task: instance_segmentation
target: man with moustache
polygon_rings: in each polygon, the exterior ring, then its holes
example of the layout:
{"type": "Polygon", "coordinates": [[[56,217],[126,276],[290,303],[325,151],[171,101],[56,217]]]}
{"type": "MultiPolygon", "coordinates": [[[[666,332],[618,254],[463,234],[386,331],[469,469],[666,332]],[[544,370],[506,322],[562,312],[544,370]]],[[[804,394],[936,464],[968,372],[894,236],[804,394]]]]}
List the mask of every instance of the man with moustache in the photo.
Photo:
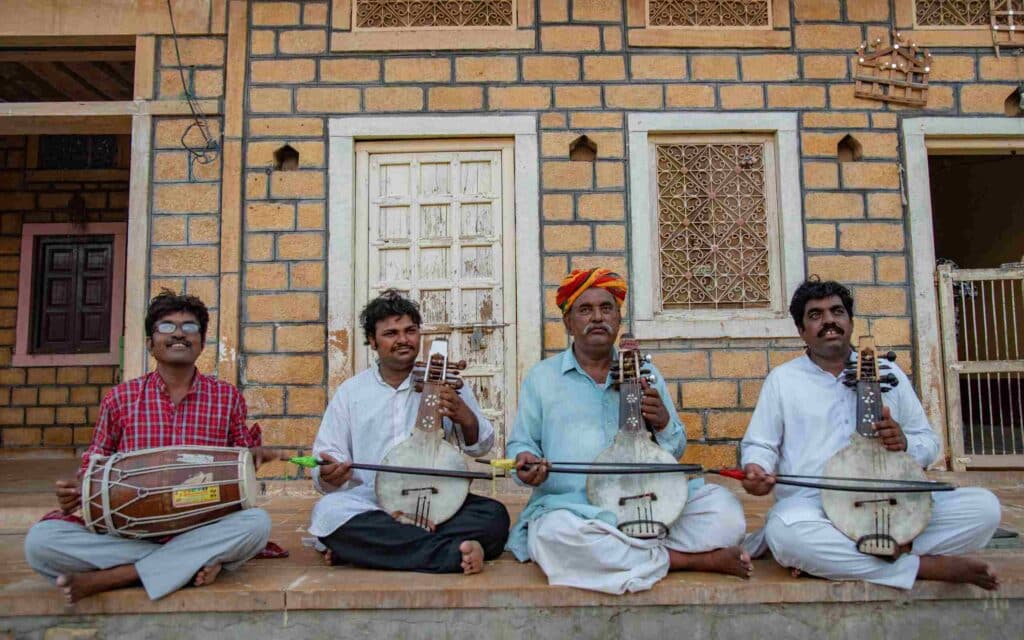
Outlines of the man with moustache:
{"type": "MultiPolygon", "coordinates": [[[[417,305],[394,290],[387,290],[361,310],[360,321],[368,344],[377,353],[378,363],[341,384],[330,402],[313,446],[313,455],[328,463],[313,470],[313,485],[324,495],[314,508],[309,531],[319,538],[327,565],[347,563],[369,568],[407,570],[434,573],[480,573],[485,561],[501,555],[508,535],[509,517],[502,503],[470,493],[460,510],[446,522],[425,528],[406,522],[401,515],[383,512],[374,495],[377,472],[350,468],[353,461],[378,465],[390,449],[410,436],[415,425],[421,394],[414,390],[411,373],[420,349],[421,316],[417,305]]],[[[468,384],[457,390],[442,385],[440,403],[446,437],[455,437],[465,454],[473,457],[487,453],[494,443],[494,428],[481,411],[468,384]]]]}
{"type": "MultiPolygon", "coordinates": [[[[611,384],[610,367],[617,354],[614,344],[620,328],[621,308],[628,288],[622,276],[601,268],[569,273],[558,290],[556,300],[573,341],[569,348],[533,367],[522,384],[517,418],[507,449],[507,456],[516,458],[517,478],[534,488],[528,504],[513,529],[508,547],[520,561],[535,560],[553,585],[564,585],[616,594],[647,590],[671,570],[710,571],[748,577],[753,569],[749,558],[738,546],[746,530],[741,504],[726,488],[691,480],[689,497],[682,515],[672,523],[664,540],[631,538],[618,530],[614,515],[588,504],[585,475],[547,473],[546,459],[591,462],[612,442],[618,430],[619,396],[611,384]]],[[[657,443],[678,458],[685,448],[685,435],[661,375],[651,366],[656,381],[645,388],[640,412],[654,430],[657,443]]]]}
{"type": "MultiPolygon", "coordinates": [[[[969,583],[991,590],[998,589],[998,577],[986,562],[961,556],[985,547],[1000,521],[1000,504],[991,492],[977,487],[934,493],[931,522],[906,551],[893,562],[859,552],[854,541],[835,528],[824,513],[819,490],[775,484],[774,474],[820,475],[831,456],[848,445],[855,428],[856,394],[843,384],[843,370],[856,354],[851,345],[854,303],[850,290],[837,282],[812,279],[801,284],[794,293],[789,311],[806,346],[806,354],[773,369],[766,379],[742,445],[742,459],[746,476],[743,486],[751,495],[765,495],[775,489],[776,502],[767,517],[765,528],[744,543],[755,557],[769,547],[779,563],[800,572],[835,580],[861,580],[910,590],[917,578],[969,583]]],[[[941,447],[905,374],[893,363],[891,369],[899,383],[883,397],[882,419],[874,425],[882,444],[891,451],[906,451],[924,468],[936,460],[941,447]]]]}
{"type": "Polygon", "coordinates": [[[188,446],[250,447],[256,465],[278,456],[258,446],[258,431],[246,428],[246,402],[234,386],[203,374],[194,365],[205,345],[209,314],[201,299],[165,290],[152,299],[145,320],[147,349],[156,361],[156,371],[113,387],[102,401],[91,444],[84,455],[78,478],[58,481],[56,492],[60,508],[32,527],[25,540],[26,560],[36,571],[55,582],[70,603],[100,592],[141,583],[150,598],[156,600],[191,582],[197,587],[212,584],[221,569],[233,570],[265,548],[272,525],[266,511],[256,508],[235,512],[218,521],[178,535],[164,543],[91,533],[74,513],[81,507],[81,476],[89,464],[90,457],[157,447],[188,446]]]}

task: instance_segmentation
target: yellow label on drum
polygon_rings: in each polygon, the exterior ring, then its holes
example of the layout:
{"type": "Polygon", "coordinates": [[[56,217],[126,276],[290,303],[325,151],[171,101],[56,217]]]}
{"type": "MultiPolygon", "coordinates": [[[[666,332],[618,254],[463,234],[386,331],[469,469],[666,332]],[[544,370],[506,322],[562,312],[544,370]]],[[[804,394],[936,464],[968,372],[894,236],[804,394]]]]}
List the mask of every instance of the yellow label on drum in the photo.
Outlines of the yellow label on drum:
{"type": "Polygon", "coordinates": [[[219,502],[220,498],[219,485],[174,490],[172,494],[172,504],[173,508],[184,507],[219,502]]]}

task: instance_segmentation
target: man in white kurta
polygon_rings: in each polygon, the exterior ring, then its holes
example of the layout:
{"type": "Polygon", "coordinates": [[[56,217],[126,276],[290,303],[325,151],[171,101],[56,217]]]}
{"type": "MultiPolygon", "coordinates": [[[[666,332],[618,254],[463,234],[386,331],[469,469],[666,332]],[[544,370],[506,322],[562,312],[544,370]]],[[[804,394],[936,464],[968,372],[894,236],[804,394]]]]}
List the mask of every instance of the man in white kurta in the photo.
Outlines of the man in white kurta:
{"type": "MultiPolygon", "coordinates": [[[[859,552],[854,541],[836,529],[825,515],[819,490],[775,484],[773,474],[821,475],[830,457],[848,445],[855,430],[856,394],[842,383],[844,365],[857,355],[850,342],[853,324],[853,299],[846,288],[835,282],[807,281],[795,292],[790,310],[808,348],[805,354],[772,370],[765,381],[742,445],[742,461],[748,477],[743,486],[756,495],[764,495],[774,488],[776,503],[767,516],[765,529],[749,537],[744,546],[756,557],[768,547],[780,564],[818,577],[866,581],[909,590],[917,578],[970,582],[986,588],[996,588],[999,583],[990,567],[977,559],[954,557],[984,548],[1000,521],[1000,506],[993,493],[976,487],[933,493],[933,513],[927,528],[914,540],[911,550],[892,562],[859,552]]],[[[887,411],[875,428],[887,449],[908,452],[923,468],[937,460],[941,446],[906,375],[894,363],[890,365],[898,384],[882,396],[887,411]]]]}
{"type": "MultiPolygon", "coordinates": [[[[611,444],[619,428],[619,393],[612,387],[609,369],[621,318],[619,307],[626,292],[624,280],[604,268],[570,274],[559,290],[558,302],[574,342],[566,351],[542,361],[528,373],[520,392],[518,414],[506,453],[517,460],[518,478],[535,488],[510,536],[508,547],[520,561],[534,560],[552,583],[616,594],[648,590],[672,569],[717,571],[747,577],[752,569],[748,556],[737,546],[745,533],[745,521],[740,503],[727,489],[698,480],[689,481],[689,495],[682,515],[668,526],[665,539],[636,539],[619,531],[615,516],[588,503],[584,474],[546,474],[542,459],[589,463],[611,444]]],[[[651,366],[655,381],[644,393],[642,413],[654,430],[657,444],[678,458],[685,448],[685,436],[662,376],[651,366]]]]}
{"type": "MultiPolygon", "coordinates": [[[[375,482],[378,472],[349,468],[348,462],[379,464],[391,448],[408,438],[415,426],[421,394],[414,390],[411,372],[418,351],[420,316],[417,306],[390,290],[369,304],[362,314],[368,339],[378,355],[379,362],[340,385],[326,411],[313,446],[313,455],[332,464],[313,469],[313,484],[323,495],[314,508],[309,529],[329,551],[327,558],[331,564],[349,563],[371,568],[440,572],[478,573],[484,560],[500,556],[507,538],[510,519],[502,503],[470,493],[461,509],[450,519],[430,530],[400,521],[380,508],[375,495],[375,482]]],[[[494,440],[493,426],[483,414],[468,384],[457,391],[442,389],[442,408],[445,436],[456,440],[466,455],[479,456],[489,452],[494,440]]]]}

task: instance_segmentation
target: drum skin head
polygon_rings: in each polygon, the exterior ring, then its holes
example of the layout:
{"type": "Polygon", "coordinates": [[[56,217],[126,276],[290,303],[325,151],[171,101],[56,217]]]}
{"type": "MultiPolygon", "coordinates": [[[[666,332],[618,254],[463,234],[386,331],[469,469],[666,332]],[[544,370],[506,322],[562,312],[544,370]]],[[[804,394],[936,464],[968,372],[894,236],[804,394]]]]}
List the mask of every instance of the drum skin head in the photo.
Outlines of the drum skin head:
{"type": "MultiPolygon", "coordinates": [[[[896,552],[895,546],[908,544],[924,530],[930,520],[932,508],[931,493],[896,493],[860,492],[821,490],[824,511],[839,531],[856,542],[869,537],[878,541],[874,543],[864,542],[874,550],[865,552],[875,555],[889,556],[896,552]]],[[[825,466],[824,476],[928,481],[925,472],[909,453],[886,450],[877,439],[866,438],[855,433],[851,438],[851,444],[834,455],[825,466]]]]}
{"type": "MultiPolygon", "coordinates": [[[[390,513],[401,512],[407,516],[413,516],[419,508],[422,512],[425,501],[429,502],[429,513],[426,517],[437,526],[452,517],[462,505],[469,491],[470,479],[377,472],[375,482],[375,492],[382,509],[390,513]]],[[[381,461],[381,465],[415,467],[465,471],[467,467],[464,458],[457,448],[441,438],[441,432],[428,432],[417,429],[409,438],[393,447],[381,461]]]]}
{"type": "MultiPolygon", "coordinates": [[[[663,531],[661,527],[631,526],[622,531],[628,535],[639,538],[660,537],[667,532],[667,528],[681,515],[686,503],[688,490],[688,479],[684,474],[666,474],[590,475],[586,483],[588,499],[592,505],[614,513],[620,526],[624,523],[648,518],[665,526],[663,531]],[[633,497],[651,494],[653,499],[645,501],[633,497]],[[643,505],[638,514],[639,504],[643,505]],[[649,511],[643,509],[649,505],[649,511]]],[[[598,463],[634,463],[638,462],[674,464],[678,461],[669,453],[651,441],[646,431],[636,432],[619,431],[611,445],[594,460],[598,463]]]]}

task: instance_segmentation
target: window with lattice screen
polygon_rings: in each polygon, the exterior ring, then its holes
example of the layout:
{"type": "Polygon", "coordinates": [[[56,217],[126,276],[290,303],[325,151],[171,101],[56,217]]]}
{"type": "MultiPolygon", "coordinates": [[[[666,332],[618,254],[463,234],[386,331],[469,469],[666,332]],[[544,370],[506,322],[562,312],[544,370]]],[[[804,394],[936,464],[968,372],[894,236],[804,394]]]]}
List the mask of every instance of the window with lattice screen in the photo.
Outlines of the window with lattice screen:
{"type": "Polygon", "coordinates": [[[967,26],[988,26],[991,18],[990,0],[915,0],[914,5],[916,25],[929,27],[952,26],[962,27],[967,26]]]}
{"type": "Polygon", "coordinates": [[[648,0],[647,13],[648,26],[661,27],[771,27],[771,0],[723,0],[715,2],[709,2],[705,0],[648,0]]]}
{"type": "Polygon", "coordinates": [[[355,0],[355,19],[354,26],[358,29],[400,29],[430,27],[512,27],[515,23],[515,0],[460,0],[456,2],[449,0],[405,0],[399,3],[392,0],[355,0]]]}
{"type": "Polygon", "coordinates": [[[786,310],[789,296],[804,276],[804,256],[797,114],[785,112],[754,113],[628,113],[630,157],[631,268],[634,332],[643,339],[780,337],[796,335],[786,310]]]}
{"type": "Polygon", "coordinates": [[[776,205],[771,202],[766,173],[775,174],[771,141],[764,139],[737,140],[735,136],[724,136],[720,139],[685,138],[654,142],[658,228],[661,300],[663,309],[733,309],[768,308],[771,303],[771,232],[775,230],[776,205]]]}
{"type": "Polygon", "coordinates": [[[535,0],[331,0],[331,51],[383,51],[506,50],[535,48],[535,0]]]}

